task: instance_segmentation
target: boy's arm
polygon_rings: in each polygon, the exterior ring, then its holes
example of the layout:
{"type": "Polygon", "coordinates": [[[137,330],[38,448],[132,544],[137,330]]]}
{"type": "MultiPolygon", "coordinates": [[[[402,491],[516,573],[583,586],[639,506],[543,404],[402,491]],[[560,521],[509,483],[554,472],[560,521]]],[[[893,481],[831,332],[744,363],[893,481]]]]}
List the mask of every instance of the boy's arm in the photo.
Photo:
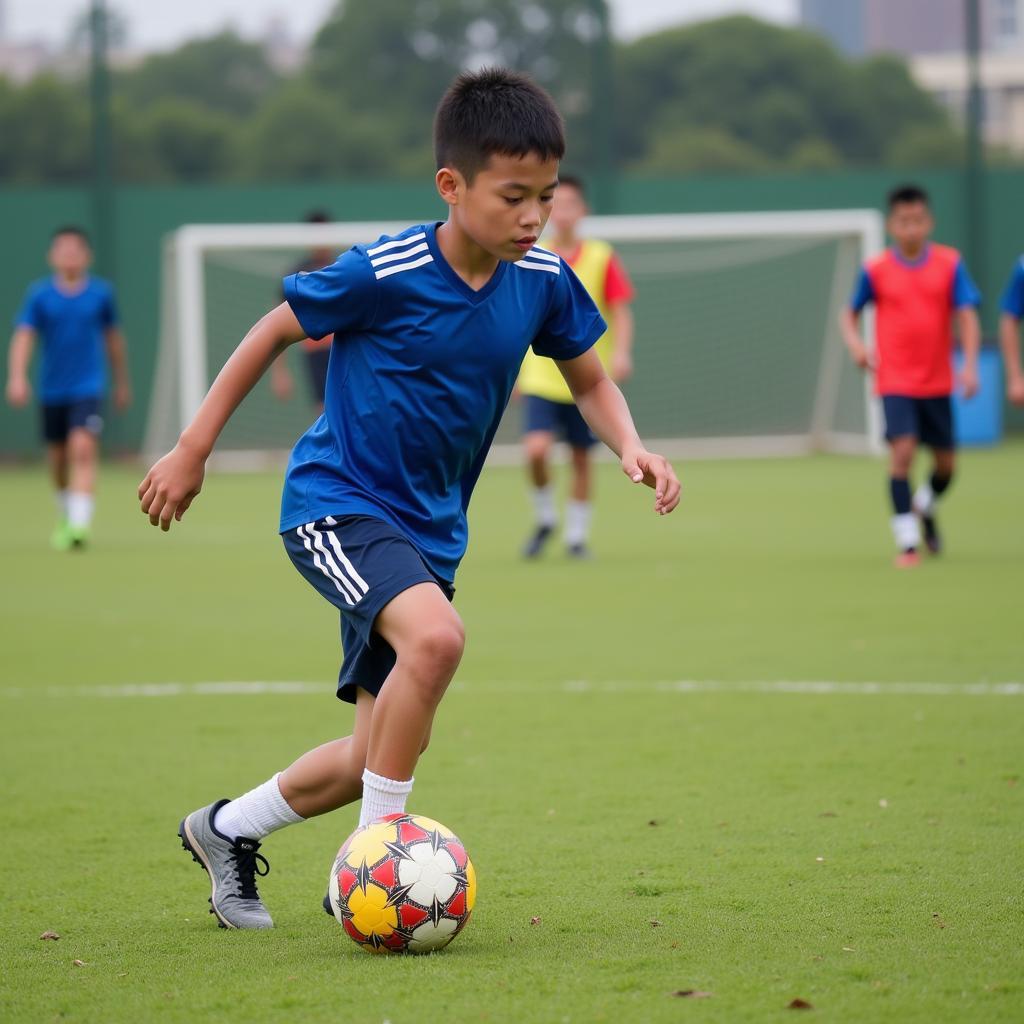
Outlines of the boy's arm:
{"type": "Polygon", "coordinates": [[[844,306],[841,310],[839,316],[839,326],[843,340],[853,360],[860,369],[872,370],[876,368],[874,354],[863,341],[860,331],[860,314],[848,306],[844,306]]]}
{"type": "Polygon", "coordinates": [[[28,377],[28,369],[33,351],[36,333],[33,327],[24,324],[17,327],[12,336],[8,357],[8,376],[6,388],[6,399],[13,407],[21,407],[27,404],[31,397],[31,387],[28,377]]]}
{"type": "Polygon", "coordinates": [[[968,399],[977,394],[979,388],[978,361],[981,344],[981,335],[980,324],[977,312],[973,305],[960,306],[955,312],[958,333],[964,357],[963,364],[960,374],[960,384],[963,396],[968,399]]]}
{"type": "Polygon", "coordinates": [[[634,336],[634,320],[631,307],[627,301],[613,303],[609,311],[614,339],[610,368],[612,379],[617,383],[627,380],[631,377],[633,370],[632,352],[634,336]]]}
{"type": "Polygon", "coordinates": [[[148,514],[151,524],[169,530],[172,519],[180,520],[201,488],[206,462],[221,431],[233,412],[275,359],[291,344],[306,336],[290,306],[284,302],[266,315],[251,329],[220,371],[191,423],[183,431],[176,447],[152,467],[137,489],[143,513],[148,514]]]}
{"type": "Polygon", "coordinates": [[[1021,363],[1020,338],[1020,319],[1009,312],[1004,311],[1000,317],[999,328],[999,338],[1006,375],[1007,397],[1014,405],[1024,405],[1024,370],[1021,363]]]}
{"type": "Polygon", "coordinates": [[[114,399],[116,408],[123,410],[129,406],[132,398],[130,380],[127,367],[126,346],[124,335],[120,327],[116,326],[109,326],[105,332],[105,337],[108,359],[110,363],[114,379],[114,399]]]}
{"type": "Polygon", "coordinates": [[[671,512],[679,502],[680,484],[669,462],[663,457],[647,451],[637,434],[629,409],[620,390],[605,373],[594,350],[590,349],[574,359],[556,361],[584,418],[597,436],[619,457],[623,471],[636,483],[642,482],[656,491],[655,510],[660,516],[671,512]]]}

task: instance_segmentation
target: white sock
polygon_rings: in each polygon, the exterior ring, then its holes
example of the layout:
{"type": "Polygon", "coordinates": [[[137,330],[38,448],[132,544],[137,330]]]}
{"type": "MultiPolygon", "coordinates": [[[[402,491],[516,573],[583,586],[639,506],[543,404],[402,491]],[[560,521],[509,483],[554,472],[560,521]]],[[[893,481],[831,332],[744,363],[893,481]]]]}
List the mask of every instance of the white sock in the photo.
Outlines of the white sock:
{"type": "Polygon", "coordinates": [[[378,775],[366,769],[362,775],[363,789],[359,825],[363,826],[383,816],[404,812],[407,799],[413,786],[414,778],[403,781],[389,779],[378,775]]]}
{"type": "Polygon", "coordinates": [[[92,495],[84,492],[69,492],[67,499],[67,516],[69,524],[72,528],[83,529],[88,528],[92,520],[94,505],[94,499],[92,495]]]}
{"type": "Polygon", "coordinates": [[[557,522],[557,513],[555,505],[555,499],[552,485],[534,488],[532,496],[537,526],[554,527],[557,522]]]}
{"type": "Polygon", "coordinates": [[[915,511],[923,515],[931,515],[934,510],[937,499],[929,482],[926,481],[919,485],[913,496],[912,506],[915,511]]]}
{"type": "Polygon", "coordinates": [[[588,538],[592,508],[591,503],[587,501],[570,500],[567,506],[567,518],[565,536],[565,541],[568,545],[585,544],[588,538]]]}
{"type": "Polygon", "coordinates": [[[67,489],[63,489],[55,492],[55,499],[58,515],[61,520],[66,520],[68,516],[68,503],[69,493],[67,489]]]}
{"type": "Polygon", "coordinates": [[[891,522],[892,531],[897,546],[901,551],[911,548],[918,548],[921,542],[920,525],[917,516],[913,513],[893,515],[891,522]]]}
{"type": "Polygon", "coordinates": [[[258,841],[276,830],[306,820],[291,808],[281,793],[278,781],[281,773],[277,773],[266,782],[225,805],[217,811],[214,822],[215,828],[224,835],[233,840],[239,837],[251,838],[258,841]]]}

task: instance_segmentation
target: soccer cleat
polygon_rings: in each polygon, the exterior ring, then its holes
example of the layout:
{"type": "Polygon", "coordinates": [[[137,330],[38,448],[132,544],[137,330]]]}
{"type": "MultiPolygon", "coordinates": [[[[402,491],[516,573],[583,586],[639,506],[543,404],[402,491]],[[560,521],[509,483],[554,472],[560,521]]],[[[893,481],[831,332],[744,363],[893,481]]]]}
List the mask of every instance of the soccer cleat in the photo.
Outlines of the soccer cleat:
{"type": "Polygon", "coordinates": [[[67,531],[70,549],[81,550],[87,546],[89,538],[89,529],[86,527],[74,527],[68,526],[67,531]]]}
{"type": "Polygon", "coordinates": [[[323,899],[322,906],[325,913],[329,916],[333,918],[336,916],[333,909],[330,891],[328,890],[323,899]]]}
{"type": "Polygon", "coordinates": [[[920,561],[920,557],[916,549],[911,548],[904,551],[897,555],[895,561],[896,568],[903,569],[913,568],[919,565],[920,561]]]}
{"type": "Polygon", "coordinates": [[[590,550],[586,544],[582,542],[572,543],[566,546],[567,555],[571,558],[579,560],[589,560],[592,556],[590,550]]]}
{"type": "Polygon", "coordinates": [[[50,538],[50,547],[57,551],[66,551],[71,549],[73,543],[70,528],[66,521],[63,521],[54,528],[50,538]]]}
{"type": "Polygon", "coordinates": [[[546,543],[553,531],[554,526],[541,524],[537,526],[534,532],[528,540],[523,549],[523,557],[527,559],[532,559],[536,558],[541,554],[546,543]]]}
{"type": "Polygon", "coordinates": [[[942,549],[942,542],[940,533],[939,533],[936,520],[934,516],[921,514],[920,517],[923,530],[925,544],[929,552],[934,555],[938,555],[942,549]]]}
{"type": "Polygon", "coordinates": [[[256,875],[265,876],[269,871],[269,865],[264,857],[257,852],[260,846],[258,841],[243,837],[232,840],[217,830],[214,823],[216,813],[228,800],[222,799],[192,813],[182,820],[178,832],[183,847],[207,873],[211,882],[210,911],[216,916],[221,927],[236,929],[265,929],[274,927],[272,919],[259,897],[256,886],[256,875]]]}

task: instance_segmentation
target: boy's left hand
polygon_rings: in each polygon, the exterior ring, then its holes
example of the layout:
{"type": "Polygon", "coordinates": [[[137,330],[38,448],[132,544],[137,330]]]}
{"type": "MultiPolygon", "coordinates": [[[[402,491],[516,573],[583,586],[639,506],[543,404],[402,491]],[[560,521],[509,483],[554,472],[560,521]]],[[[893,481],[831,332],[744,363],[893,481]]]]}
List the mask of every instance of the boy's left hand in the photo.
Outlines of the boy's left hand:
{"type": "Polygon", "coordinates": [[[660,515],[667,515],[678,505],[680,497],[680,484],[670,463],[663,457],[641,448],[622,452],[621,468],[634,483],[643,483],[655,490],[655,512],[660,515]]]}
{"type": "Polygon", "coordinates": [[[959,376],[959,381],[963,398],[968,399],[972,398],[979,392],[979,380],[977,368],[966,364],[961,370],[959,376]]]}

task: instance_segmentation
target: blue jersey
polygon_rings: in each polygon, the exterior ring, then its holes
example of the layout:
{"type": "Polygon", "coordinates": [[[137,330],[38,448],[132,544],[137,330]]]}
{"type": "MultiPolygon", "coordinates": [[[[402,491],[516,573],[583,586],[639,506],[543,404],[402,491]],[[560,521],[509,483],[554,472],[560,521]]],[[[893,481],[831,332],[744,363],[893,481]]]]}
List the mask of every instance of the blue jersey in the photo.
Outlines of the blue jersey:
{"type": "Polygon", "coordinates": [[[1020,256],[1015,266],[1001,299],[1000,306],[1002,312],[1007,313],[1019,319],[1024,318],[1024,256],[1020,256]]]}
{"type": "Polygon", "coordinates": [[[535,247],[518,263],[500,262],[487,285],[475,291],[445,262],[432,224],[411,227],[399,235],[349,249],[329,268],[284,279],[285,297],[309,337],[335,336],[330,355],[324,413],[296,443],[286,474],[280,526],[282,532],[330,515],[367,515],[388,521],[409,538],[433,572],[452,581],[468,540],[466,513],[471,495],[528,347],[555,359],[572,359],[588,350],[606,329],[602,317],[574,273],[558,256],[535,247]]]}
{"type": "Polygon", "coordinates": [[[38,394],[44,404],[59,404],[103,396],[106,388],[107,365],[104,333],[106,329],[116,325],[118,318],[113,290],[106,281],[88,277],[82,288],[74,293],[63,292],[52,277],[37,282],[30,287],[16,321],[16,326],[32,327],[41,337],[41,364],[38,380],[38,394]]]}

